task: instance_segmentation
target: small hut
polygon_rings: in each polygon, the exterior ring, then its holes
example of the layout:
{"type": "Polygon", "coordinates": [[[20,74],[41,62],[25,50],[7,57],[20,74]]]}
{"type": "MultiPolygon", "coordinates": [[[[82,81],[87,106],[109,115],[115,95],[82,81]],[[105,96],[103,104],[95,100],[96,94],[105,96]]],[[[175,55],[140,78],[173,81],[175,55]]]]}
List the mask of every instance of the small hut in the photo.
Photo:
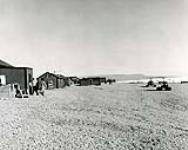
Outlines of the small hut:
{"type": "Polygon", "coordinates": [[[42,79],[43,78],[47,85],[47,89],[62,88],[64,88],[67,84],[67,78],[64,76],[59,74],[49,73],[51,72],[47,72],[38,77],[38,79],[42,79]]]}
{"type": "Polygon", "coordinates": [[[89,77],[87,78],[83,78],[79,80],[79,85],[82,86],[94,85],[98,85],[96,86],[101,85],[101,78],[99,77],[89,77]]]}

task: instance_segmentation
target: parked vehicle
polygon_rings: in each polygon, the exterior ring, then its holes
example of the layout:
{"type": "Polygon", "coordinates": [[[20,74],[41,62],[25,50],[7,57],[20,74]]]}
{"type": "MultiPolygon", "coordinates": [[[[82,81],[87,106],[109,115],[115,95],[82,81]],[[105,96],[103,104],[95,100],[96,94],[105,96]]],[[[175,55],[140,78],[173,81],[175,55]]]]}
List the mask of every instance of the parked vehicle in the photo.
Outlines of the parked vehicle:
{"type": "Polygon", "coordinates": [[[172,89],[168,84],[168,82],[166,81],[161,81],[160,83],[159,81],[159,86],[157,86],[156,90],[159,91],[171,91],[172,89]]]}

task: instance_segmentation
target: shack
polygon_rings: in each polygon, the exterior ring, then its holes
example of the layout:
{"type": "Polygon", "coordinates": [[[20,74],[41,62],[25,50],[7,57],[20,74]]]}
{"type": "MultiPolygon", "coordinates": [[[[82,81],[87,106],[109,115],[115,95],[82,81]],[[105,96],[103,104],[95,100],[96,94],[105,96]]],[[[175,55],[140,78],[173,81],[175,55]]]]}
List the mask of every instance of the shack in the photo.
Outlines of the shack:
{"type": "Polygon", "coordinates": [[[79,80],[79,86],[85,86],[92,85],[92,80],[88,78],[83,78],[79,80]]]}
{"type": "Polygon", "coordinates": [[[86,78],[83,78],[79,80],[79,85],[82,86],[96,85],[98,86],[101,85],[101,78],[99,77],[90,77],[86,78]]]}
{"type": "Polygon", "coordinates": [[[41,79],[43,78],[46,83],[47,87],[47,89],[62,88],[63,88],[67,85],[67,81],[68,82],[66,77],[62,75],[58,74],[50,73],[51,72],[47,72],[43,74],[38,77],[37,79],[41,79]]]}
{"type": "Polygon", "coordinates": [[[19,84],[21,89],[24,93],[28,94],[29,87],[29,83],[32,82],[33,76],[33,69],[29,67],[16,67],[9,64],[1,60],[0,61],[0,75],[5,76],[6,80],[6,84],[8,85],[9,84],[15,84],[15,83],[19,84]]]}

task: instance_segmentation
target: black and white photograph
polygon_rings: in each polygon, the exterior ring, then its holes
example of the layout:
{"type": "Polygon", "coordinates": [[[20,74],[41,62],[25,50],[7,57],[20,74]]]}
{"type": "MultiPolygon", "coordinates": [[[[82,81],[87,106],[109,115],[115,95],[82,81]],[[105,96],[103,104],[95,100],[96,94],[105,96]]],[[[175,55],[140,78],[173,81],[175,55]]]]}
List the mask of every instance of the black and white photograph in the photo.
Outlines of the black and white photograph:
{"type": "Polygon", "coordinates": [[[0,0],[0,150],[188,150],[188,21],[188,0],[0,0]]]}

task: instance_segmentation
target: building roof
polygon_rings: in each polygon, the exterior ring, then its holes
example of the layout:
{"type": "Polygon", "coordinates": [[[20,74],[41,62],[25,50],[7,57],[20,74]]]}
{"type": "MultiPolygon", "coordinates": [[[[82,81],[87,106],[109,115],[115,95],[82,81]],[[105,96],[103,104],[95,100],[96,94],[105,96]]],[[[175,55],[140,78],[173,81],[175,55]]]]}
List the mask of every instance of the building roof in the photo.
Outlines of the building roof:
{"type": "Polygon", "coordinates": [[[60,74],[52,74],[58,78],[66,78],[66,77],[60,74]]]}
{"type": "Polygon", "coordinates": [[[80,79],[76,76],[69,76],[68,78],[72,80],[78,80],[80,79]]]}
{"type": "Polygon", "coordinates": [[[82,80],[84,80],[97,79],[101,79],[101,77],[85,77],[80,80],[84,79],[82,80]]]}
{"type": "Polygon", "coordinates": [[[0,60],[0,67],[15,67],[2,60],[0,60]]]}
{"type": "Polygon", "coordinates": [[[39,76],[38,78],[42,78],[45,74],[49,74],[55,76],[57,78],[63,79],[66,78],[66,77],[60,74],[56,74],[48,72],[45,72],[45,73],[39,76]]]}

